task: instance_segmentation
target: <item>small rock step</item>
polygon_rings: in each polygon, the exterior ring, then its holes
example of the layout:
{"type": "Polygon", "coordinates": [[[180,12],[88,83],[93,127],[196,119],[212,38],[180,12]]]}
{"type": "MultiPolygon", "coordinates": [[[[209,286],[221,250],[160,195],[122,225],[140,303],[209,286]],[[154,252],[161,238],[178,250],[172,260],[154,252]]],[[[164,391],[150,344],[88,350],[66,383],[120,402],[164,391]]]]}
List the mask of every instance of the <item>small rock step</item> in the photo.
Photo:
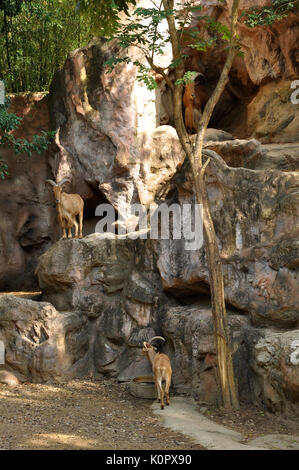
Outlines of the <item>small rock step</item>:
{"type": "Polygon", "coordinates": [[[41,297],[42,291],[38,290],[34,291],[25,291],[7,292],[0,292],[0,296],[9,295],[13,295],[19,297],[37,301],[41,300],[41,297]]]}

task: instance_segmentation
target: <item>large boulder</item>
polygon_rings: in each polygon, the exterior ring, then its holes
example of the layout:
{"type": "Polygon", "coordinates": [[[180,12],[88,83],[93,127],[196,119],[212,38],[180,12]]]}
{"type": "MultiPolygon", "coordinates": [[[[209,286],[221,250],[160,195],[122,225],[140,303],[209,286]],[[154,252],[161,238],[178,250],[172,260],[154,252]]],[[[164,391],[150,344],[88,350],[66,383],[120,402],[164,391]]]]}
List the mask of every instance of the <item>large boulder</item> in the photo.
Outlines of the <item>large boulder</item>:
{"type": "MultiPolygon", "coordinates": [[[[59,165],[53,166],[53,172],[58,179],[67,176],[72,180],[71,191],[80,193],[86,200],[86,207],[91,209],[104,200],[109,201],[120,213],[124,212],[130,203],[139,202],[146,205],[153,201],[163,182],[174,174],[178,165],[182,163],[182,156],[178,150],[176,134],[173,128],[156,129],[156,108],[154,91],[149,91],[143,83],[137,80],[137,67],[124,63],[118,64],[113,71],[108,71],[104,64],[112,55],[123,56],[124,52],[114,43],[98,40],[86,48],[77,50],[69,55],[63,69],[54,79],[50,95],[52,116],[55,126],[60,128],[56,140],[57,146],[56,161],[59,165]]],[[[132,48],[125,52],[136,60],[143,60],[137,49],[132,48]]]]}
{"type": "MultiPolygon", "coordinates": [[[[223,265],[225,296],[227,302],[240,310],[247,312],[255,326],[275,326],[279,328],[297,328],[299,323],[298,261],[298,174],[294,172],[284,172],[276,170],[251,170],[244,168],[230,168],[214,151],[206,150],[206,156],[212,157],[207,172],[207,178],[209,198],[223,265]]],[[[209,278],[204,246],[196,250],[185,250],[183,237],[179,240],[167,240],[151,241],[157,256],[157,264],[165,290],[179,298],[200,292],[209,292],[209,278]]],[[[168,199],[169,204],[175,202],[181,205],[194,203],[193,185],[187,161],[181,171],[177,173],[171,184],[168,199]]]]}
{"type": "Polygon", "coordinates": [[[258,388],[261,392],[260,398],[272,412],[281,412],[298,415],[299,409],[299,330],[295,330],[286,332],[281,332],[270,330],[265,330],[263,336],[255,343],[253,351],[251,365],[259,383],[258,388]]]}
{"type": "Polygon", "coordinates": [[[89,343],[86,318],[81,314],[73,312],[67,312],[59,313],[51,304],[44,302],[39,302],[21,298],[11,295],[0,296],[0,340],[4,342],[5,348],[5,366],[17,374],[20,379],[35,381],[45,381],[51,379],[67,379],[89,373],[87,360],[89,343]]]}
{"type": "Polygon", "coordinates": [[[132,240],[128,238],[118,238],[114,239],[98,234],[88,236],[81,240],[61,240],[40,257],[36,273],[43,292],[43,299],[49,301],[61,312],[72,310],[79,313],[89,320],[89,340],[93,355],[92,362],[95,374],[99,373],[120,376],[121,380],[138,375],[136,368],[150,371],[146,358],[142,358],[140,349],[142,342],[159,333],[158,313],[166,298],[162,292],[160,280],[153,261],[153,257],[144,245],[145,240],[132,240]]]}
{"type": "MultiPolygon", "coordinates": [[[[172,359],[173,377],[173,384],[176,390],[180,393],[192,394],[194,398],[202,403],[221,404],[221,398],[219,390],[219,381],[217,373],[217,366],[216,349],[214,335],[212,310],[199,301],[198,305],[170,307],[165,309],[161,317],[161,322],[163,334],[167,340],[168,353],[172,359]]],[[[250,327],[247,317],[228,311],[228,321],[232,343],[234,367],[239,397],[242,403],[253,403],[256,398],[254,392],[255,388],[254,377],[251,373],[249,363],[250,359],[249,338],[259,338],[260,332],[250,327]]]]}

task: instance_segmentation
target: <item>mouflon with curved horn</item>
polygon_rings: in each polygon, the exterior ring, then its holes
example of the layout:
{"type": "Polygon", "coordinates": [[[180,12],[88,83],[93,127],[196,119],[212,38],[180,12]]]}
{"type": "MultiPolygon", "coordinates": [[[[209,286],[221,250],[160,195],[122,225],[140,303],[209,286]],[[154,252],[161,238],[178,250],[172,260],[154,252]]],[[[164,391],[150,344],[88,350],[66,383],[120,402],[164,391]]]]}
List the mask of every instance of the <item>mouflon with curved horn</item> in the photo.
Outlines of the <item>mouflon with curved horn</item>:
{"type": "Polygon", "coordinates": [[[82,238],[84,202],[80,195],[76,194],[69,194],[62,191],[62,185],[66,182],[70,182],[70,178],[63,178],[60,182],[56,182],[50,179],[45,180],[52,186],[55,199],[59,225],[60,225],[63,230],[63,238],[67,238],[66,231],[67,228],[68,232],[68,238],[72,238],[72,227],[75,226],[75,238],[82,238]],[[76,218],[77,216],[79,216],[79,226],[76,218]]]}
{"type": "Polygon", "coordinates": [[[172,370],[170,360],[166,354],[157,352],[156,348],[150,343],[155,339],[161,339],[164,341],[166,340],[160,336],[155,336],[148,342],[143,341],[143,354],[145,354],[151,363],[158,397],[158,399],[161,404],[161,409],[164,409],[164,393],[166,398],[166,405],[169,405],[169,390],[171,382],[172,370]],[[165,383],[165,391],[163,388],[163,380],[165,383]]]}

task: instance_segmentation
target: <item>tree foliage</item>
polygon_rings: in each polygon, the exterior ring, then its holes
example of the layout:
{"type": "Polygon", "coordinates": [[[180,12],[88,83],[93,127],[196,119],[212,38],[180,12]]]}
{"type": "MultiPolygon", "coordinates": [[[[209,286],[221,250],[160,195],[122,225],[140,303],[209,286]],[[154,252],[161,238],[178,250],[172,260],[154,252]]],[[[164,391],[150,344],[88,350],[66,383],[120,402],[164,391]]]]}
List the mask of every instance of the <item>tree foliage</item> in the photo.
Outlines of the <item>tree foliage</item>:
{"type": "Polygon", "coordinates": [[[61,68],[69,51],[85,44],[90,40],[88,19],[83,21],[82,17],[76,6],[76,0],[24,0],[14,15],[5,15],[5,9],[0,17],[0,27],[4,33],[0,38],[0,47],[3,51],[0,57],[0,68],[2,76],[6,83],[7,92],[38,91],[47,90],[54,74],[57,69],[61,68]]]}
{"type": "Polygon", "coordinates": [[[128,11],[128,5],[136,0],[13,0],[0,0],[0,29],[2,33],[0,37],[0,76],[5,79],[7,92],[40,91],[48,90],[55,71],[62,67],[69,51],[86,45],[92,38],[94,34],[105,36],[112,34],[117,23],[119,10],[128,11]]]}
{"type": "Polygon", "coordinates": [[[244,12],[242,16],[245,16],[245,23],[252,28],[258,26],[272,25],[276,21],[278,21],[286,17],[292,11],[298,10],[299,4],[298,0],[292,0],[294,1],[286,0],[273,0],[271,6],[263,7],[262,8],[252,7],[248,12],[244,12]]]}
{"type": "MultiPolygon", "coordinates": [[[[180,2],[177,8],[173,8],[164,9],[161,0],[150,8],[140,7],[136,8],[129,18],[118,24],[112,39],[117,39],[118,45],[124,49],[134,46],[140,49],[143,53],[148,62],[148,66],[138,61],[132,62],[138,69],[137,79],[145,82],[149,89],[153,89],[157,88],[157,84],[152,74],[153,70],[158,73],[163,72],[164,78],[169,71],[183,65],[184,61],[188,56],[183,53],[183,47],[189,47],[201,51],[206,51],[218,43],[221,42],[225,43],[230,41],[230,28],[207,15],[201,15],[202,6],[197,4],[195,0],[187,0],[180,2]],[[174,57],[169,66],[162,71],[159,67],[155,66],[155,59],[164,54],[166,49],[171,41],[169,33],[162,26],[170,15],[175,17],[180,52],[179,57],[174,57]],[[202,24],[202,28],[197,28],[191,27],[191,20],[193,19],[202,24]]],[[[121,58],[117,57],[113,57],[106,61],[106,65],[110,70],[114,68],[116,64],[123,62],[128,63],[132,60],[128,55],[121,58]]],[[[177,84],[185,84],[192,81],[192,73],[188,70],[183,77],[177,80],[177,84]]]]}
{"type": "Polygon", "coordinates": [[[22,6],[23,0],[0,0],[0,10],[4,11],[6,15],[11,17],[15,16],[19,13],[22,6]]]}
{"type": "Polygon", "coordinates": [[[127,15],[129,12],[129,8],[130,4],[132,5],[136,5],[136,0],[79,0],[79,6],[85,8],[89,9],[94,8],[101,17],[102,15],[103,20],[105,15],[113,15],[117,11],[124,11],[127,15]]]}

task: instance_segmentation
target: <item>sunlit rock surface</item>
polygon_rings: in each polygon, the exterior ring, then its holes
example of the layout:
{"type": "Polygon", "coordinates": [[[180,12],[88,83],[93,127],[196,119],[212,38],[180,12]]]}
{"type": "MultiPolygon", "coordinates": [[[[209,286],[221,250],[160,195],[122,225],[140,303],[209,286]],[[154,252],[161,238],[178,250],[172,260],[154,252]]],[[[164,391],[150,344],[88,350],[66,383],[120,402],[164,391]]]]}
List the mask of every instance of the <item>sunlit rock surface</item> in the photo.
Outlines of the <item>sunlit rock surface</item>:
{"type": "Polygon", "coordinates": [[[75,375],[80,376],[84,370],[84,358],[88,351],[87,321],[83,316],[73,312],[58,312],[51,304],[24,299],[12,295],[0,296],[0,339],[4,342],[6,351],[5,358],[5,365],[0,367],[13,371],[22,380],[29,380],[37,382],[52,379],[68,379],[75,375]],[[83,364],[79,361],[83,359],[83,364]]]}
{"type": "Polygon", "coordinates": [[[281,332],[266,330],[264,336],[255,345],[254,353],[252,356],[252,363],[253,369],[257,375],[262,393],[262,398],[270,410],[274,412],[281,412],[298,413],[299,389],[299,330],[295,330],[286,332],[281,332]]]}
{"type": "MultiPolygon", "coordinates": [[[[174,128],[156,128],[155,92],[147,90],[146,86],[137,80],[137,70],[135,66],[121,63],[110,73],[103,63],[114,54],[121,56],[125,53],[112,44],[99,41],[91,46],[76,51],[69,56],[62,71],[53,82],[51,97],[53,104],[52,111],[56,126],[61,126],[57,141],[59,149],[59,164],[54,170],[59,178],[63,176],[71,177],[73,190],[81,193],[87,200],[98,198],[99,203],[104,196],[122,214],[129,204],[137,202],[148,204],[153,201],[163,182],[170,178],[174,173],[178,164],[182,162],[182,157],[179,153],[174,128]]],[[[137,51],[133,49],[128,52],[137,59],[137,51]]]]}

